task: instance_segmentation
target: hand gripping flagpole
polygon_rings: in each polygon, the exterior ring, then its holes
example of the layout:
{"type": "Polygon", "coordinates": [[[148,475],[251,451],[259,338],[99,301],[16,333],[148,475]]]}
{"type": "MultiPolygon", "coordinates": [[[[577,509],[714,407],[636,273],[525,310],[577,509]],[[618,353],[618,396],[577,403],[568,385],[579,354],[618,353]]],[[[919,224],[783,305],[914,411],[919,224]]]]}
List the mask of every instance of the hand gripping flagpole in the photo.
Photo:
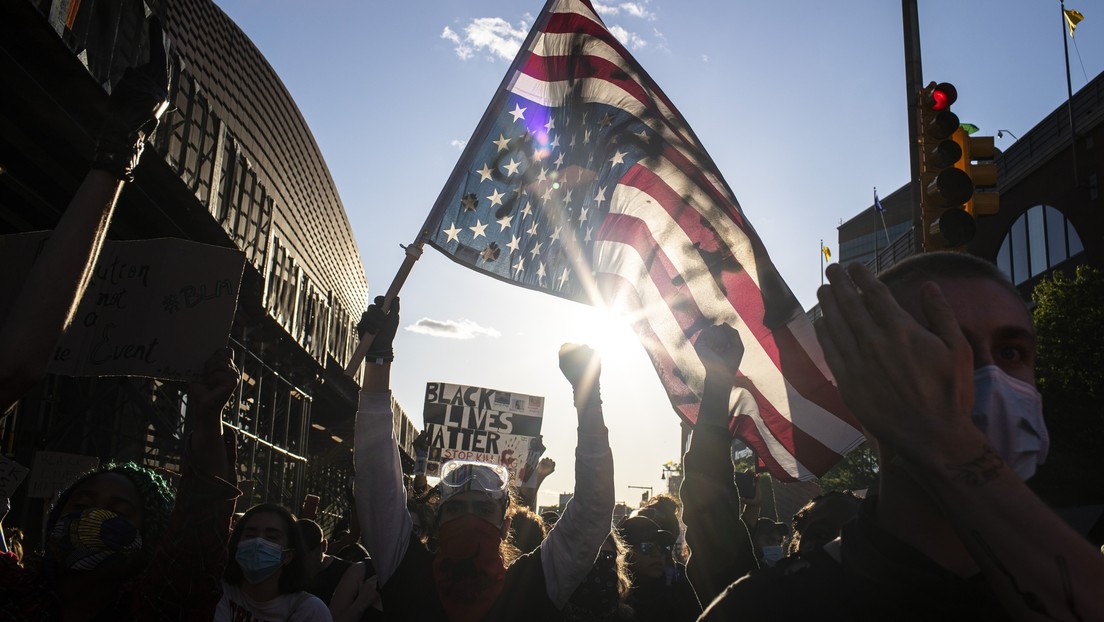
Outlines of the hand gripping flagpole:
{"type": "MultiPolygon", "coordinates": [[[[423,255],[424,235],[420,235],[414,243],[404,247],[406,255],[393,280],[386,294],[382,309],[384,314],[388,313],[391,305],[401,289],[410,273],[414,264],[423,255]]],[[[361,338],[345,369],[345,374],[353,378],[364,359],[374,340],[375,334],[367,331],[361,338]]]]}

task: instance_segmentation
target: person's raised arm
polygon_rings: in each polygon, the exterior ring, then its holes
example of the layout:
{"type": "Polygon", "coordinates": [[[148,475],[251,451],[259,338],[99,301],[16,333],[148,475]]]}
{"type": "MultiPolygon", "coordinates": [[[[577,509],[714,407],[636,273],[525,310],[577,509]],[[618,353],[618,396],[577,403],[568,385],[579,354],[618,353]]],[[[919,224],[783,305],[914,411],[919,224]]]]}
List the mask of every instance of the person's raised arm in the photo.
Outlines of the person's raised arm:
{"type": "Polygon", "coordinates": [[[395,298],[387,313],[382,310],[384,298],[379,295],[365,312],[357,328],[360,335],[370,332],[375,335],[371,348],[365,359],[365,369],[356,421],[354,451],[355,476],[354,493],[363,541],[373,561],[380,586],[384,585],[403,559],[410,541],[412,521],[406,508],[406,495],[397,445],[394,436],[390,386],[390,368],[394,358],[393,341],[399,322],[399,298],[395,298]]]}
{"type": "Polygon", "coordinates": [[[106,119],[99,138],[94,163],[54,229],[0,325],[0,412],[4,411],[46,375],[47,366],[58,341],[70,324],[87,286],[100,253],[123,182],[133,180],[133,169],[137,165],[147,138],[168,106],[168,79],[160,27],[150,26],[150,62],[137,68],[129,68],[112,91],[106,119]]]}
{"type": "Polygon", "coordinates": [[[240,491],[236,487],[234,474],[236,450],[232,429],[224,436],[222,426],[222,414],[240,379],[231,348],[225,348],[214,353],[206,362],[202,379],[188,384],[187,424],[191,432],[186,438],[183,467],[168,528],[155,550],[153,559],[137,580],[136,604],[140,613],[135,619],[210,619],[221,593],[221,581],[226,562],[231,520],[240,491]]]}
{"type": "Polygon", "coordinates": [[[240,373],[234,363],[234,351],[230,348],[223,348],[206,361],[202,379],[189,384],[188,395],[188,415],[192,428],[189,448],[192,466],[205,474],[220,478],[232,483],[234,478],[224,445],[222,414],[240,379],[240,373]]]}
{"type": "Polygon", "coordinates": [[[540,548],[548,595],[556,606],[562,608],[588,573],[610,529],[614,504],[613,461],[601,405],[599,381],[601,366],[599,355],[587,346],[566,343],[559,352],[560,370],[572,385],[578,420],[578,446],[576,451],[574,496],[540,548]]]}
{"type": "Polygon", "coordinates": [[[534,485],[531,487],[521,486],[518,491],[522,504],[535,512],[537,510],[538,496],[539,489],[545,479],[555,471],[556,465],[554,460],[549,457],[542,457],[538,463],[533,477],[534,485]]]}
{"type": "Polygon", "coordinates": [[[908,473],[936,503],[1010,615],[1019,620],[1104,620],[1104,556],[1055,515],[1024,483],[992,447],[983,432],[972,423],[974,353],[939,285],[931,281],[922,285],[919,292],[923,325],[899,306],[890,291],[860,264],[851,264],[849,274],[836,264],[826,271],[830,284],[817,291],[824,315],[816,325],[817,335],[847,405],[880,446],[889,447],[896,456],[891,465],[908,473]]]}
{"type": "Polygon", "coordinates": [[[695,343],[696,350],[705,367],[706,373],[701,404],[688,451],[684,458],[685,478],[680,489],[687,540],[691,553],[687,566],[687,577],[705,606],[729,584],[757,567],[750,536],[740,521],[741,503],[739,492],[734,482],[730,449],[732,437],[729,428],[733,390],[744,349],[739,333],[726,323],[705,328],[699,335],[695,343]]]}

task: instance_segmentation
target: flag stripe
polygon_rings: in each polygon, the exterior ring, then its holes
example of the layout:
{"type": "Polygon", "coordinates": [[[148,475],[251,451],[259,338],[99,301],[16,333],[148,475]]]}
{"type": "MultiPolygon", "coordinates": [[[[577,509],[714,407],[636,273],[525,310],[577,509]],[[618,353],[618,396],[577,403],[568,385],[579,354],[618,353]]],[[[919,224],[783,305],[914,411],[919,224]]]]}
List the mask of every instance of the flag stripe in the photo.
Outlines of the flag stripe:
{"type": "MultiPolygon", "coordinates": [[[[777,456],[779,460],[767,460],[780,468],[771,470],[777,474],[784,473],[795,479],[809,475],[813,472],[793,456],[792,449],[795,443],[805,450],[805,459],[813,464],[826,464],[827,469],[839,459],[838,454],[824,446],[802,430],[796,428],[773,407],[763,408],[769,402],[747,377],[741,376],[738,380],[738,386],[752,394],[758,407],[761,427],[756,427],[752,438],[743,437],[764,456],[777,456]]],[[[676,385],[680,387],[672,392],[679,396],[686,396],[690,402],[685,399],[680,403],[673,400],[673,406],[689,418],[696,418],[700,398],[686,385],[681,374],[676,371],[683,368],[663,345],[663,340],[658,337],[646,320],[640,322],[647,328],[635,325],[643,340],[653,340],[658,347],[648,348],[654,367],[661,376],[673,376],[674,380],[665,381],[665,386],[676,385]]],[[[636,281],[618,274],[603,273],[599,279],[605,291],[613,291],[616,297],[636,308],[647,308],[648,303],[639,297],[636,281]]],[[[700,360],[693,353],[694,362],[700,365],[700,360]]]]}
{"type": "MultiPolygon", "coordinates": [[[[622,43],[600,24],[580,16],[560,13],[552,16],[546,28],[544,33],[555,34],[569,34],[579,38],[587,37],[595,39],[604,43],[611,49],[631,68],[630,72],[636,80],[642,84],[653,84],[643,69],[632,57],[622,43]]],[[[682,118],[675,106],[659,88],[649,89],[655,98],[667,108],[669,114],[682,118]]]]}
{"type": "MultiPolygon", "coordinates": [[[[668,309],[672,309],[673,318],[685,340],[696,339],[697,332],[718,320],[733,323],[742,334],[746,353],[740,367],[759,370],[749,381],[770,406],[760,405],[762,411],[778,414],[777,403],[792,406],[798,403],[805,409],[826,407],[811,400],[780,374],[771,371],[770,352],[764,349],[771,344],[749,334],[750,327],[744,322],[735,322],[738,312],[730,307],[721,316],[704,314],[697,302],[698,298],[712,300],[722,296],[711,292],[699,295],[696,285],[713,279],[703,275],[701,279],[687,279],[687,289],[677,288],[673,283],[678,276],[688,272],[674,264],[671,257],[657,243],[644,220],[612,212],[597,233],[600,240],[627,245],[634,250],[639,264],[646,267],[630,272],[640,276],[635,281],[640,287],[649,286],[668,309]]],[[[692,392],[700,393],[704,380],[704,368],[690,344],[679,347],[667,341],[667,350],[680,352],[676,359],[685,363],[680,367],[692,392]]],[[[812,419],[809,424],[819,436],[835,437],[848,432],[843,426],[856,430],[854,426],[833,416],[821,416],[812,419]]],[[[631,259],[621,252],[614,263],[619,271],[624,272],[631,259]]],[[[785,435],[778,427],[782,422],[773,419],[768,424],[776,438],[785,435]]],[[[598,261],[595,266],[596,270],[604,270],[606,262],[598,261]]],[[[824,398],[821,392],[809,391],[814,398],[824,398]]],[[[661,314],[658,304],[650,316],[661,314]]],[[[664,333],[673,334],[669,327],[664,333]]],[[[822,379],[822,386],[829,384],[822,379]]],[[[745,294],[754,297],[754,292],[745,294]]],[[[824,415],[833,415],[825,410],[824,415]]]]}
{"type": "MultiPolygon", "coordinates": [[[[746,269],[720,271],[720,283],[727,294],[718,290],[711,296],[696,296],[696,298],[726,299],[778,371],[791,372],[794,388],[803,396],[830,413],[844,413],[840,418],[857,430],[858,425],[820,370],[788,330],[770,330],[761,323],[765,313],[760,290],[746,269]]],[[[686,244],[697,247],[716,246],[716,254],[723,256],[732,254],[713,230],[702,226],[702,215],[697,211],[684,208],[690,205],[666,183],[671,176],[663,178],[637,164],[621,180],[622,184],[646,193],[654,202],[623,199],[615,202],[620,210],[629,205],[659,205],[672,220],[669,227],[663,227],[662,239],[669,240],[680,232],[685,233],[686,239],[672,240],[674,246],[686,244]]],[[[639,216],[653,228],[664,220],[653,210],[639,216]]],[[[712,313],[708,318],[714,321],[729,321],[729,319],[712,313]]],[[[675,274],[687,274],[686,270],[674,269],[675,274]]],[[[603,228],[598,237],[605,237],[603,228]]]]}

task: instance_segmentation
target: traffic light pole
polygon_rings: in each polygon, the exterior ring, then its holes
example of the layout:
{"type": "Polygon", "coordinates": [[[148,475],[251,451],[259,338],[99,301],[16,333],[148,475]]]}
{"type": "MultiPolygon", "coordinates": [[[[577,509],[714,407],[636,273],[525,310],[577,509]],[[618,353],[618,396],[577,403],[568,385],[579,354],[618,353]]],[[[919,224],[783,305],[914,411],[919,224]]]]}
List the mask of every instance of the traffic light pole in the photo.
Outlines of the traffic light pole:
{"type": "Polygon", "coordinates": [[[923,244],[926,236],[923,230],[921,200],[919,129],[918,97],[923,83],[920,38],[916,0],[902,0],[902,14],[906,87],[906,103],[911,171],[910,192],[912,204],[914,252],[918,254],[924,251],[923,244]]]}

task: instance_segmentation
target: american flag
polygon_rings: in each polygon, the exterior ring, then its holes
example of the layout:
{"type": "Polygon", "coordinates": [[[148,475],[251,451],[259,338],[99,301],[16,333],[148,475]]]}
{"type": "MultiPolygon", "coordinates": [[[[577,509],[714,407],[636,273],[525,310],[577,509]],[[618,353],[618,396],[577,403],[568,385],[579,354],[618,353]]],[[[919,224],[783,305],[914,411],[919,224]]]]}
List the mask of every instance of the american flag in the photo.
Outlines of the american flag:
{"type": "Polygon", "coordinates": [[[588,0],[550,0],[537,20],[441,194],[426,226],[427,241],[459,263],[512,283],[589,304],[601,304],[623,312],[633,324],[678,414],[690,423],[696,421],[705,372],[692,344],[703,328],[723,321],[738,329],[746,349],[732,397],[735,433],[751,446],[771,473],[788,481],[820,475],[863,440],[857,425],[832,385],[810,322],[776,270],[721,174],[673,104],[604,25],[588,0]]]}

